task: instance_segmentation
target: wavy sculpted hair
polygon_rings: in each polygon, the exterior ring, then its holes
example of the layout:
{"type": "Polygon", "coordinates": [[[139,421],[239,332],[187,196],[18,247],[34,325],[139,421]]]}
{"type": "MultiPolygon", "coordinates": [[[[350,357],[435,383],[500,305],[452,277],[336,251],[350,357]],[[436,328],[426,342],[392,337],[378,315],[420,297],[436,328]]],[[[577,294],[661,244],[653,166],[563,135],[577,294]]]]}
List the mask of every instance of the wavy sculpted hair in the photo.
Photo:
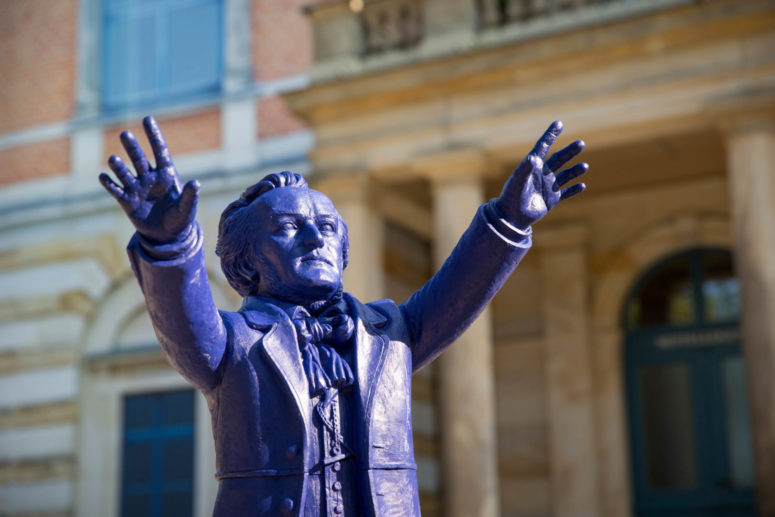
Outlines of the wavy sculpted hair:
{"type": "MultiPolygon", "coordinates": [[[[250,237],[251,233],[258,231],[250,208],[251,203],[263,194],[275,188],[296,188],[309,189],[308,185],[302,176],[288,171],[266,175],[262,180],[246,189],[238,199],[227,206],[220,217],[216,254],[221,260],[221,268],[231,286],[243,297],[257,293],[261,273],[256,269],[265,262],[262,252],[250,237]]],[[[348,261],[349,242],[347,226],[341,218],[339,219],[343,229],[343,263],[346,268],[348,261]]]]}

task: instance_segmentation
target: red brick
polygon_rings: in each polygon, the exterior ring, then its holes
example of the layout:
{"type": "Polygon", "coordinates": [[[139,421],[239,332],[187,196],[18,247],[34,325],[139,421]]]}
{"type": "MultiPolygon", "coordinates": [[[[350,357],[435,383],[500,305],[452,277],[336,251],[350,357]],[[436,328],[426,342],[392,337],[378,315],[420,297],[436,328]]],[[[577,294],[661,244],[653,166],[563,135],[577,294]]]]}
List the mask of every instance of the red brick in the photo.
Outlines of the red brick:
{"type": "Polygon", "coordinates": [[[17,182],[37,178],[42,178],[67,173],[70,167],[70,143],[68,138],[58,139],[5,149],[0,151],[0,185],[4,186],[17,182]]]}
{"type": "MultiPolygon", "coordinates": [[[[221,133],[220,112],[219,108],[190,115],[162,118],[157,118],[172,155],[203,151],[219,148],[221,144],[221,133]]],[[[128,129],[134,133],[149,157],[152,155],[140,120],[135,123],[128,125],[123,123],[107,128],[103,134],[103,146],[106,158],[112,154],[117,154],[126,160],[126,155],[119,141],[119,135],[123,130],[128,129]]]]}
{"type": "Polygon", "coordinates": [[[258,130],[258,137],[263,138],[285,134],[294,131],[307,128],[307,126],[303,120],[295,116],[290,112],[284,99],[276,96],[261,99],[257,104],[258,130]]]}
{"type": "Polygon", "coordinates": [[[271,79],[304,73],[308,71],[313,59],[313,38],[311,21],[302,11],[302,6],[314,3],[309,0],[252,0],[252,27],[253,31],[252,54],[256,79],[271,79]]]}
{"type": "Polygon", "coordinates": [[[0,132],[7,132],[26,127],[70,119],[73,115],[75,103],[74,97],[77,45],[76,35],[77,17],[77,0],[0,0],[0,68],[3,72],[4,80],[0,93],[0,132]]]}

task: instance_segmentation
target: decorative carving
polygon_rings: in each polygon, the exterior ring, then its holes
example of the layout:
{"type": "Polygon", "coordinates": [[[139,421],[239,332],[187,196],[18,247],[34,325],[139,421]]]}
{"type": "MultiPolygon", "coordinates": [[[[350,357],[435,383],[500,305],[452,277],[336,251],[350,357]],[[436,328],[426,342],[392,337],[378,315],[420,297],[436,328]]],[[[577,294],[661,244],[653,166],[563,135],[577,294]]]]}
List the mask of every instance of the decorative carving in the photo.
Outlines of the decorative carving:
{"type": "Polygon", "coordinates": [[[421,2],[414,0],[387,0],[366,3],[360,14],[364,43],[364,50],[366,55],[371,55],[395,49],[402,49],[411,47],[419,43],[423,36],[423,31],[421,2]]]}

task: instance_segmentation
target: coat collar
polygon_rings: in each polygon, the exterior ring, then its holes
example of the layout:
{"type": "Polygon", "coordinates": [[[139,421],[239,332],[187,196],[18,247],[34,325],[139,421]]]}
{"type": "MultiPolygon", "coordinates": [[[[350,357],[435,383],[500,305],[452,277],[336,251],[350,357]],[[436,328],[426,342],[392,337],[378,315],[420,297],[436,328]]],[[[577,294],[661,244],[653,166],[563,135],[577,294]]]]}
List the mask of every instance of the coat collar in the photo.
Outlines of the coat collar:
{"type": "Polygon", "coordinates": [[[285,313],[284,302],[266,297],[249,295],[244,298],[242,305],[239,311],[244,317],[250,327],[263,332],[267,331],[279,321],[277,320],[282,320],[285,313]]]}
{"type": "MultiPolygon", "coordinates": [[[[250,295],[245,297],[239,311],[243,315],[250,326],[258,330],[265,331],[269,329],[278,321],[279,313],[287,315],[286,311],[295,305],[269,297],[250,295]]],[[[362,319],[366,325],[375,330],[384,328],[389,321],[388,317],[382,313],[362,303],[348,293],[344,293],[343,300],[347,305],[349,314],[354,318],[362,319]]]]}

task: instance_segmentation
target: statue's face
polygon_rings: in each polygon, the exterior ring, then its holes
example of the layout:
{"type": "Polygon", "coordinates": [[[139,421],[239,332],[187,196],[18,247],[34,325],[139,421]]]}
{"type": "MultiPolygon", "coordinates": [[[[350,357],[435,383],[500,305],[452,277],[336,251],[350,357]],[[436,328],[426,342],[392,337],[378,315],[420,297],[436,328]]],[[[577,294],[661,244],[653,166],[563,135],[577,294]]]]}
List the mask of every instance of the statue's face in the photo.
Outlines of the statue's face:
{"type": "Polygon", "coordinates": [[[341,284],[343,265],[343,247],[344,229],[339,216],[330,199],[317,191],[299,188],[286,187],[270,190],[256,199],[252,205],[258,231],[254,237],[257,242],[259,253],[265,259],[256,266],[261,276],[259,288],[259,293],[298,303],[311,302],[327,298],[336,292],[341,284]]]}

